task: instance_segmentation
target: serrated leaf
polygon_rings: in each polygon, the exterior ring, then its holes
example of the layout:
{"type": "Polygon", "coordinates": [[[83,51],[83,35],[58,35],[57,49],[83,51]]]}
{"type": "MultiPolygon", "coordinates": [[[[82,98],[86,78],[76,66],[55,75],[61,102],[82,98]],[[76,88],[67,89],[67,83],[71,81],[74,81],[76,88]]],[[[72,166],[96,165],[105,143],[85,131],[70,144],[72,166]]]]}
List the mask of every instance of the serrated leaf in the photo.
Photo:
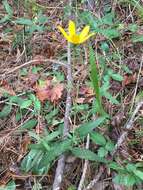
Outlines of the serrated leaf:
{"type": "Polygon", "coordinates": [[[116,29],[109,28],[105,29],[100,29],[100,33],[106,37],[110,39],[116,38],[120,37],[120,34],[118,30],[116,29]]]}
{"type": "Polygon", "coordinates": [[[113,142],[109,141],[108,141],[105,147],[105,149],[111,152],[114,150],[114,146],[115,147],[113,142]]]}
{"type": "Polygon", "coordinates": [[[133,186],[136,182],[136,178],[132,175],[129,174],[125,176],[124,179],[124,185],[127,186],[133,186]]]}
{"type": "Polygon", "coordinates": [[[108,166],[110,168],[117,171],[121,171],[124,172],[125,171],[124,167],[120,165],[115,162],[111,162],[108,166]]]}
{"type": "Polygon", "coordinates": [[[1,24],[10,20],[11,17],[9,15],[5,15],[1,20],[0,18],[0,24],[1,24]]]}
{"type": "Polygon", "coordinates": [[[87,149],[81,148],[75,147],[77,148],[72,148],[71,150],[72,154],[73,154],[77,157],[83,159],[93,161],[103,162],[105,161],[98,156],[98,155],[91,151],[87,149]]]}
{"type": "Polygon", "coordinates": [[[141,179],[142,181],[143,179],[143,172],[139,170],[137,170],[137,169],[133,171],[135,175],[141,179]]]}
{"type": "Polygon", "coordinates": [[[37,124],[37,120],[36,119],[32,119],[28,121],[21,126],[20,129],[30,129],[34,128],[37,124]]]}
{"type": "Polygon", "coordinates": [[[47,152],[45,156],[42,160],[40,164],[40,167],[42,167],[48,164],[49,164],[59,156],[65,152],[66,151],[70,149],[71,148],[72,140],[67,139],[61,142],[55,143],[52,147],[51,145],[50,151],[47,152]]]}
{"type": "Polygon", "coordinates": [[[12,180],[4,187],[0,187],[0,190],[16,190],[16,185],[14,181],[12,180]]]}
{"type": "Polygon", "coordinates": [[[126,176],[120,174],[116,175],[113,179],[113,182],[117,184],[123,184],[124,180],[124,177],[126,176]]]}
{"type": "Polygon", "coordinates": [[[34,102],[34,108],[36,111],[40,111],[41,109],[41,103],[36,97],[36,100],[34,102]]]}
{"type": "Polygon", "coordinates": [[[104,95],[112,104],[117,104],[118,106],[119,102],[116,98],[115,98],[108,92],[106,91],[104,95]]]}
{"type": "Polygon", "coordinates": [[[114,24],[113,23],[113,20],[115,16],[116,15],[112,12],[107,14],[103,17],[102,16],[102,20],[103,24],[110,25],[114,24]]]}
{"type": "Polygon", "coordinates": [[[26,172],[30,171],[34,165],[36,168],[37,166],[42,158],[43,158],[44,153],[43,152],[36,149],[32,149],[28,154],[22,161],[21,166],[21,170],[25,171],[26,172]]]}
{"type": "Polygon", "coordinates": [[[132,171],[136,170],[136,165],[134,164],[128,164],[127,163],[126,168],[128,171],[129,172],[134,172],[132,171]]]}
{"type": "Polygon", "coordinates": [[[21,109],[29,108],[31,106],[32,102],[31,100],[23,100],[23,101],[20,106],[20,110],[21,109]]]}
{"type": "Polygon", "coordinates": [[[82,137],[88,136],[87,135],[87,134],[92,132],[92,130],[96,128],[96,127],[100,125],[105,121],[106,117],[100,117],[94,121],[92,121],[88,123],[82,124],[80,127],[75,130],[75,135],[77,132],[77,136],[82,137]]]}
{"type": "Polygon", "coordinates": [[[143,35],[137,35],[139,36],[135,35],[132,37],[132,42],[136,43],[139,42],[143,42],[143,35]]]}
{"type": "Polygon", "coordinates": [[[6,117],[11,113],[12,107],[11,105],[5,105],[2,110],[1,112],[0,110],[0,118],[2,118],[6,117]]]}
{"type": "Polygon", "coordinates": [[[26,25],[30,26],[33,25],[33,21],[29,19],[25,18],[19,18],[14,22],[21,25],[26,25]]]}
{"type": "Polygon", "coordinates": [[[5,9],[8,15],[11,16],[13,15],[13,9],[12,8],[7,1],[8,0],[4,0],[3,3],[5,9]]]}
{"type": "Polygon", "coordinates": [[[92,140],[94,142],[99,145],[103,145],[103,147],[106,143],[106,140],[102,134],[96,132],[92,132],[90,136],[90,137],[92,140]]]}
{"type": "Polygon", "coordinates": [[[118,73],[115,73],[111,74],[112,79],[120,82],[123,81],[123,77],[119,74],[118,73]]]}
{"type": "Polygon", "coordinates": [[[127,186],[132,186],[136,183],[136,179],[133,175],[127,174],[119,174],[113,179],[113,183],[114,181],[115,183],[127,186]]]}
{"type": "Polygon", "coordinates": [[[10,102],[16,103],[20,106],[23,102],[23,99],[17,96],[13,96],[9,97],[10,102]]]}
{"type": "Polygon", "coordinates": [[[106,156],[108,153],[108,151],[103,147],[102,147],[98,149],[98,156],[102,158],[106,156]]]}

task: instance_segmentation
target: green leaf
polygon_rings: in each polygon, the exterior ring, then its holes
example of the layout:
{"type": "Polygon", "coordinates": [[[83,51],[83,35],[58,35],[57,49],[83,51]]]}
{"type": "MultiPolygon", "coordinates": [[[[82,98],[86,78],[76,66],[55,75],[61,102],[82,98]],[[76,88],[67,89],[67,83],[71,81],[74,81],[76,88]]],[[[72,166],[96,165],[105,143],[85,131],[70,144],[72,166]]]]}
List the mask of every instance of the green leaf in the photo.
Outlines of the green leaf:
{"type": "Polygon", "coordinates": [[[55,131],[47,135],[44,139],[48,142],[53,140],[61,134],[60,129],[59,131],[55,131]]]}
{"type": "Polygon", "coordinates": [[[119,101],[108,92],[106,91],[104,94],[105,97],[113,104],[117,104],[118,106],[119,102],[119,101]]]}
{"type": "Polygon", "coordinates": [[[136,24],[129,24],[128,26],[128,30],[130,30],[132,32],[136,32],[138,29],[138,25],[136,24]]]}
{"type": "Polygon", "coordinates": [[[42,23],[42,25],[46,23],[47,23],[49,18],[43,15],[39,15],[41,16],[38,16],[38,22],[41,26],[42,23]]]}
{"type": "Polygon", "coordinates": [[[20,128],[21,129],[30,129],[34,128],[37,124],[37,120],[35,119],[30,119],[30,120],[23,124],[20,128]]]}
{"type": "Polygon", "coordinates": [[[115,147],[113,142],[109,141],[108,141],[105,147],[105,149],[111,152],[114,150],[114,146],[115,147]]]}
{"type": "Polygon", "coordinates": [[[1,24],[10,20],[11,17],[9,15],[5,15],[1,20],[0,18],[0,24],[1,24]]]}
{"type": "Polygon", "coordinates": [[[108,153],[108,151],[103,147],[102,147],[98,149],[98,156],[102,158],[106,156],[108,153]]]}
{"type": "Polygon", "coordinates": [[[41,103],[37,98],[34,102],[34,109],[39,112],[41,109],[41,103]]]}
{"type": "Polygon", "coordinates": [[[136,183],[136,179],[133,175],[129,174],[125,176],[124,181],[124,185],[127,186],[132,186],[136,183]]]}
{"type": "Polygon", "coordinates": [[[123,77],[119,74],[118,73],[114,73],[111,75],[112,79],[113,79],[117,81],[123,81],[123,77]]]}
{"type": "Polygon", "coordinates": [[[136,178],[132,175],[128,174],[124,175],[126,174],[119,174],[113,179],[113,183],[114,181],[115,183],[127,186],[133,186],[136,182],[136,178]]]}
{"type": "Polygon", "coordinates": [[[134,174],[142,180],[143,180],[143,172],[139,170],[135,169],[137,170],[133,170],[134,174]]]}
{"type": "Polygon", "coordinates": [[[123,81],[123,77],[121,75],[117,73],[112,73],[114,74],[111,74],[112,79],[120,82],[121,81],[123,81]]]}
{"type": "Polygon", "coordinates": [[[110,49],[108,43],[106,42],[102,42],[101,45],[101,49],[105,52],[109,52],[110,49]]]}
{"type": "Polygon", "coordinates": [[[87,135],[87,134],[92,132],[92,130],[96,128],[96,127],[100,125],[105,121],[106,117],[100,117],[94,121],[92,121],[88,123],[82,124],[80,127],[75,130],[75,135],[77,132],[77,136],[82,137],[88,136],[87,135]]]}
{"type": "Polygon", "coordinates": [[[2,118],[6,117],[10,114],[12,110],[12,106],[10,105],[5,105],[0,113],[0,118],[2,118]]]}
{"type": "Polygon", "coordinates": [[[14,22],[17,24],[24,25],[28,25],[29,26],[33,25],[33,21],[29,19],[25,18],[19,18],[14,22]]]}
{"type": "Polygon", "coordinates": [[[29,108],[31,106],[32,102],[31,100],[23,100],[23,101],[20,106],[20,110],[21,109],[29,108]]]}
{"type": "Polygon", "coordinates": [[[129,172],[134,172],[132,171],[136,170],[136,165],[134,164],[128,164],[127,163],[126,168],[128,171],[129,172]]]}
{"type": "Polygon", "coordinates": [[[113,24],[113,20],[115,17],[115,15],[112,11],[111,13],[107,13],[103,18],[102,16],[102,22],[106,25],[112,25],[113,24]]]}
{"type": "Polygon", "coordinates": [[[12,180],[4,187],[0,187],[0,190],[16,190],[16,185],[14,181],[12,180]]]}
{"type": "Polygon", "coordinates": [[[32,149],[28,154],[22,161],[21,166],[21,170],[25,171],[26,172],[30,171],[32,168],[33,167],[37,167],[37,166],[40,162],[43,157],[44,153],[43,152],[36,149],[32,149]]]}
{"type": "Polygon", "coordinates": [[[81,148],[75,147],[77,148],[72,148],[71,151],[76,157],[87,160],[94,161],[103,162],[105,161],[98,156],[98,155],[87,149],[81,148]]]}
{"type": "Polygon", "coordinates": [[[13,103],[17,103],[19,106],[23,103],[23,99],[17,96],[11,96],[10,98],[9,96],[9,101],[13,103]]]}
{"type": "Polygon", "coordinates": [[[105,29],[100,29],[100,33],[106,37],[110,39],[116,38],[120,37],[120,34],[118,30],[116,29],[109,28],[105,29]]]}
{"type": "Polygon", "coordinates": [[[8,4],[7,0],[4,0],[3,3],[5,9],[8,15],[11,16],[13,15],[13,11],[12,7],[8,4]]]}
{"type": "Polygon", "coordinates": [[[40,166],[41,167],[45,166],[45,165],[49,164],[59,156],[65,152],[66,151],[70,149],[72,144],[72,140],[68,139],[65,140],[61,142],[57,142],[52,146],[51,147],[49,152],[48,150],[46,154],[41,161],[40,166]]]}
{"type": "Polygon", "coordinates": [[[125,170],[125,168],[124,167],[120,165],[115,162],[111,162],[108,166],[110,168],[119,172],[120,171],[124,172],[125,170]]]}
{"type": "Polygon", "coordinates": [[[89,57],[90,65],[90,75],[91,81],[93,85],[96,96],[97,102],[98,102],[99,112],[103,115],[105,115],[104,109],[103,109],[101,101],[100,89],[99,84],[99,78],[98,71],[96,65],[94,52],[91,46],[90,47],[90,59],[89,57]]]}
{"type": "Polygon", "coordinates": [[[105,146],[104,145],[106,144],[106,140],[102,134],[96,132],[92,132],[90,136],[90,137],[92,140],[94,142],[99,145],[105,146]]]}
{"type": "Polygon", "coordinates": [[[143,35],[137,35],[139,36],[135,35],[132,37],[132,42],[136,43],[139,42],[143,42],[143,35]]]}

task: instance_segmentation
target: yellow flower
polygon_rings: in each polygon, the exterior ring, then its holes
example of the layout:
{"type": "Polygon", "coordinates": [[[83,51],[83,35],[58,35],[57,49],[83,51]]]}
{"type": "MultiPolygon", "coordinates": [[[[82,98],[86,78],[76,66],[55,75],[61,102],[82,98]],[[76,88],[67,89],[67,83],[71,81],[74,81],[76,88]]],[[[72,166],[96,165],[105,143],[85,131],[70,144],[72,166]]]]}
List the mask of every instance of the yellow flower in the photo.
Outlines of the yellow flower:
{"type": "Polygon", "coordinates": [[[68,41],[74,44],[80,44],[84,42],[92,36],[96,34],[94,33],[89,34],[90,27],[89,26],[85,26],[83,30],[82,30],[80,34],[77,34],[76,31],[76,27],[74,22],[70,20],[69,22],[69,26],[68,28],[69,34],[66,33],[64,29],[60,26],[58,26],[58,28],[60,31],[68,41]]]}

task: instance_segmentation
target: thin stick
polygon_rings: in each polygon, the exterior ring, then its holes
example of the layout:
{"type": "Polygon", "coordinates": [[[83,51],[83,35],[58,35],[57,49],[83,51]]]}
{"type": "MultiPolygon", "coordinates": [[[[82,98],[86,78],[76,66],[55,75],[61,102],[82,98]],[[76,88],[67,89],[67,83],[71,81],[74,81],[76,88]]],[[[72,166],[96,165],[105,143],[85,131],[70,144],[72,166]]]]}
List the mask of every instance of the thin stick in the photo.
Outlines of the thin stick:
{"type": "Polygon", "coordinates": [[[137,80],[134,93],[131,106],[130,111],[131,114],[133,108],[136,96],[139,82],[140,76],[142,70],[143,60],[143,56],[142,56],[139,70],[137,78],[137,80]]]}
{"type": "MultiPolygon", "coordinates": [[[[64,126],[63,137],[67,137],[68,133],[69,133],[70,125],[69,120],[71,109],[71,105],[72,103],[71,98],[72,82],[72,76],[71,59],[71,54],[70,43],[68,43],[68,56],[67,73],[67,90],[66,107],[64,121],[64,126]]],[[[56,167],[56,172],[53,185],[53,190],[60,190],[61,184],[63,177],[65,162],[65,155],[63,155],[65,154],[61,155],[58,161],[57,168],[56,167]]]]}
{"type": "Polygon", "coordinates": [[[24,67],[36,62],[49,62],[61,65],[62,66],[66,67],[68,66],[64,63],[56,60],[49,59],[37,60],[39,59],[35,60],[31,60],[27,62],[25,62],[25,63],[14,68],[9,71],[4,73],[2,76],[12,73],[24,67]]]}
{"type": "Polygon", "coordinates": [[[115,148],[113,152],[112,151],[112,156],[114,156],[117,151],[121,145],[122,145],[125,140],[127,136],[129,129],[130,131],[133,127],[134,120],[136,115],[143,104],[143,101],[142,101],[138,103],[131,117],[127,122],[128,123],[126,123],[124,128],[128,130],[128,131],[125,131],[122,133],[117,142],[115,146],[115,148]]]}
{"type": "Polygon", "coordinates": [[[98,174],[94,177],[94,178],[84,190],[89,190],[93,188],[100,178],[103,173],[104,169],[104,167],[102,166],[100,166],[98,174]]]}
{"type": "MultiPolygon", "coordinates": [[[[78,190],[82,190],[83,185],[85,180],[87,170],[89,161],[87,160],[85,160],[85,161],[82,174],[81,178],[79,183],[78,190]]],[[[86,149],[89,149],[90,137],[89,133],[87,136],[86,147],[86,149]]]]}

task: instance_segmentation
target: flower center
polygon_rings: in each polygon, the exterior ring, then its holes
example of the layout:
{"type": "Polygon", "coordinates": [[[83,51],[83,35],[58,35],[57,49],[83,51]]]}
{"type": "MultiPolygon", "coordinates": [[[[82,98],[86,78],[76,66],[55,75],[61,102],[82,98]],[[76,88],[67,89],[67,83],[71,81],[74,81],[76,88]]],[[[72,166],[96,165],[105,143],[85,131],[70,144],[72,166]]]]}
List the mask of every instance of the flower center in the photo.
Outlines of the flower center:
{"type": "Polygon", "coordinates": [[[78,43],[80,39],[80,36],[76,34],[74,35],[73,36],[72,34],[71,39],[74,43],[78,43]]]}

